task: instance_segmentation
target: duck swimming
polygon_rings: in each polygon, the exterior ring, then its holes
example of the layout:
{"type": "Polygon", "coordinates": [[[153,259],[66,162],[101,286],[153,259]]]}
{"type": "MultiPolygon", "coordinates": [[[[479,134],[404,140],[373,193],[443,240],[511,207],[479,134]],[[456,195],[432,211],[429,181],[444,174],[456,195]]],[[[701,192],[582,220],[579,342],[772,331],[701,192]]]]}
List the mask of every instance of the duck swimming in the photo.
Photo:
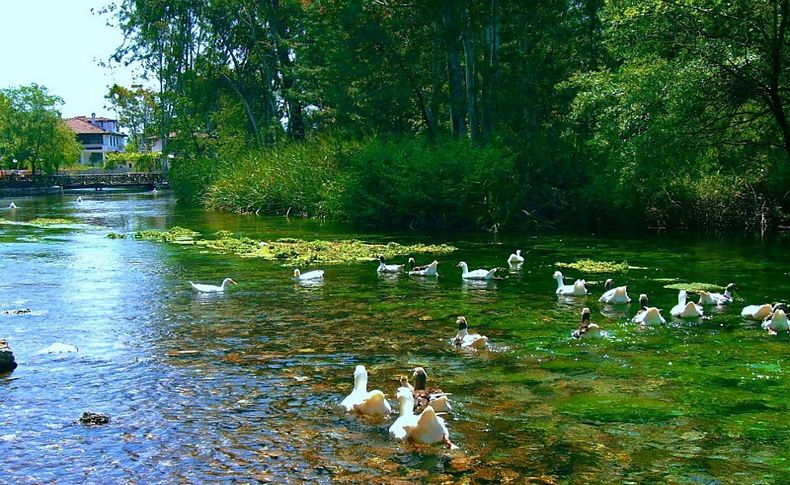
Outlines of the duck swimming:
{"type": "Polygon", "coordinates": [[[524,258],[521,254],[521,250],[519,248],[515,253],[510,255],[507,261],[507,263],[511,266],[517,266],[523,263],[525,259],[524,258]]]}
{"type": "Polygon", "coordinates": [[[456,266],[462,268],[462,279],[471,279],[484,280],[493,279],[498,268],[494,268],[490,270],[482,269],[478,269],[471,271],[468,270],[468,266],[466,262],[462,261],[456,266]]]}
{"type": "Polygon", "coordinates": [[[420,413],[428,406],[432,406],[436,412],[451,412],[452,408],[449,401],[448,395],[439,388],[434,386],[427,388],[427,373],[423,367],[416,367],[413,371],[414,384],[413,389],[414,408],[415,412],[420,413]]]}
{"type": "Polygon", "coordinates": [[[379,265],[376,272],[383,273],[401,273],[404,269],[405,265],[401,264],[402,265],[390,264],[386,264],[385,259],[383,255],[379,255],[378,260],[379,258],[379,265]]]}
{"type": "Polygon", "coordinates": [[[458,334],[452,339],[453,345],[463,348],[469,348],[479,350],[486,348],[488,343],[488,337],[478,334],[468,334],[468,324],[466,318],[463,316],[458,316],[456,323],[458,326],[458,334]]]}
{"type": "Polygon", "coordinates": [[[603,337],[600,326],[594,323],[591,323],[591,312],[589,308],[583,308],[581,316],[581,324],[572,334],[572,338],[601,338],[603,337]]]}
{"type": "Polygon", "coordinates": [[[17,208],[16,204],[12,201],[9,205],[9,209],[15,209],[17,208]]]}
{"type": "Polygon", "coordinates": [[[556,292],[557,295],[576,296],[585,296],[587,293],[586,284],[584,280],[579,279],[575,281],[573,285],[564,285],[564,278],[561,272],[555,271],[553,277],[557,282],[558,286],[556,292]]]}
{"type": "Polygon", "coordinates": [[[630,303],[631,300],[627,293],[627,287],[624,286],[612,288],[615,282],[611,279],[607,279],[604,286],[606,290],[604,294],[599,298],[599,302],[611,304],[623,304],[630,303]]]}
{"type": "Polygon", "coordinates": [[[316,270],[310,271],[306,273],[301,273],[299,269],[295,267],[293,274],[294,279],[298,281],[314,280],[318,279],[322,279],[324,275],[324,270],[316,270]]]}
{"type": "Polygon", "coordinates": [[[769,334],[776,335],[780,332],[790,332],[790,327],[786,313],[782,308],[777,308],[773,313],[771,317],[765,320],[762,324],[762,328],[768,331],[769,334]]]}
{"type": "Polygon", "coordinates": [[[367,391],[367,384],[368,374],[364,365],[357,365],[354,374],[354,386],[352,392],[345,398],[341,401],[340,406],[344,408],[346,412],[355,412],[366,415],[373,416],[384,416],[390,414],[391,408],[383,392],[379,390],[367,391]]]}
{"type": "Polygon", "coordinates": [[[774,310],[778,308],[784,308],[784,304],[780,303],[773,305],[767,303],[762,305],[750,305],[746,306],[742,309],[741,316],[748,319],[761,321],[771,316],[774,310]]]}
{"type": "Polygon", "coordinates": [[[204,292],[208,293],[215,292],[224,292],[227,288],[228,284],[237,284],[233,279],[229,278],[225,278],[221,284],[222,285],[197,284],[190,281],[189,282],[193,289],[198,292],[204,292]]]}
{"type": "Polygon", "coordinates": [[[648,298],[646,294],[641,294],[639,298],[640,309],[632,320],[633,323],[637,323],[643,326],[650,325],[657,325],[664,324],[667,322],[660,313],[661,310],[655,307],[648,307],[648,298]]]}
{"type": "Polygon", "coordinates": [[[389,434],[400,440],[408,440],[422,444],[429,444],[442,442],[450,449],[455,447],[449,439],[449,433],[443,419],[436,415],[436,411],[431,406],[427,406],[421,414],[415,415],[413,410],[414,402],[410,390],[402,386],[397,393],[400,412],[398,419],[389,427],[389,434]]]}
{"type": "Polygon", "coordinates": [[[680,290],[678,297],[678,304],[673,307],[670,311],[672,316],[680,318],[692,318],[703,317],[703,310],[702,306],[691,302],[687,302],[687,294],[686,290],[680,290]]]}
{"type": "Polygon", "coordinates": [[[416,276],[438,276],[438,272],[437,269],[438,265],[438,261],[434,260],[431,264],[420,266],[416,266],[415,258],[409,258],[408,262],[410,266],[409,275],[416,276]]]}
{"type": "Polygon", "coordinates": [[[724,294],[718,293],[709,293],[709,299],[712,303],[720,306],[729,304],[733,302],[733,292],[737,290],[737,287],[735,283],[730,283],[726,286],[724,294]]]}

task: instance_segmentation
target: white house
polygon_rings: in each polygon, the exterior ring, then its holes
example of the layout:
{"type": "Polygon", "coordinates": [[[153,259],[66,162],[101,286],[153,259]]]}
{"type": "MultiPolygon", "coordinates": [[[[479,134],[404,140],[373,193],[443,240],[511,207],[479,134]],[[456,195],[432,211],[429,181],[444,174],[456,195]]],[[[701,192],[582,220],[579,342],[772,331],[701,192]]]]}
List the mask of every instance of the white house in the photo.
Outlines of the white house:
{"type": "Polygon", "coordinates": [[[105,159],[105,155],[109,152],[124,152],[126,135],[119,132],[118,120],[109,118],[97,117],[93,112],[90,117],[82,116],[66,119],[65,121],[83,147],[80,159],[80,164],[95,165],[101,165],[105,159]]]}

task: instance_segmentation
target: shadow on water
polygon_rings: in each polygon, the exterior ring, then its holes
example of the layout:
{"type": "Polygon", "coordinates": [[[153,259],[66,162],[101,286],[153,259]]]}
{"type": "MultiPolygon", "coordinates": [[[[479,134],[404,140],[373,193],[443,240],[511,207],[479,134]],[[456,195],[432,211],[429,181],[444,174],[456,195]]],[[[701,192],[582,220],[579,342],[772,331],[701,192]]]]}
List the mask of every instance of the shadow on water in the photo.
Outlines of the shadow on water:
{"type": "Polygon", "coordinates": [[[106,238],[107,233],[182,225],[207,235],[222,229],[253,237],[358,238],[373,241],[420,242],[419,236],[365,233],[330,222],[220,214],[179,207],[169,195],[108,193],[84,194],[80,204],[73,194],[17,199],[18,210],[0,216],[22,222],[38,217],[66,217],[79,224],[65,229],[0,224],[0,312],[29,307],[29,314],[0,314],[0,336],[8,339],[21,367],[1,377],[0,435],[6,479],[14,483],[54,482],[68,476],[95,481],[352,481],[363,482],[416,481],[659,482],[778,482],[790,472],[787,457],[790,384],[784,370],[790,336],[771,337],[738,315],[743,304],[786,299],[790,291],[785,241],[768,242],[546,236],[491,240],[482,237],[431,239],[458,245],[459,252],[439,257],[439,278],[378,275],[374,264],[326,265],[324,281],[294,282],[291,267],[272,262],[202,252],[199,248],[106,238]],[[370,385],[393,398],[398,376],[425,365],[431,382],[452,394],[454,412],[446,417],[456,450],[392,442],[384,425],[340,414],[335,405],[350,391],[354,364],[367,365],[370,385]],[[599,305],[605,275],[565,270],[566,282],[582,277],[591,283],[588,298],[556,297],[555,263],[588,259],[627,262],[640,268],[612,276],[635,298],[642,292],[667,315],[678,293],[663,287],[669,282],[738,283],[741,297],[732,308],[709,309],[712,319],[640,330],[629,322],[639,305],[599,305]],[[506,257],[519,247],[527,258],[522,267],[490,282],[462,281],[456,263],[463,259],[475,267],[506,267],[506,257]],[[466,315],[471,330],[487,335],[494,345],[491,351],[467,352],[451,347],[457,315],[466,315]],[[576,341],[569,338],[585,305],[610,337],[597,341],[576,341]],[[224,294],[195,294],[188,280],[217,284],[227,276],[240,282],[224,294]],[[86,410],[109,413],[113,421],[104,427],[82,427],[74,422],[86,410]],[[77,346],[77,354],[39,353],[56,341],[77,346]]]}

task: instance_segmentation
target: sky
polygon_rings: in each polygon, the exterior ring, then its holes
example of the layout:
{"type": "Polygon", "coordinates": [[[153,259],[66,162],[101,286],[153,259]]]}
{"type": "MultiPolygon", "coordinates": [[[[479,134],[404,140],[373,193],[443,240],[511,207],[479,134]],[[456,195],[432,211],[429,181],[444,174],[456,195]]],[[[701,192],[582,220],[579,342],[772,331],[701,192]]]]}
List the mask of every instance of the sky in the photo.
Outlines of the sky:
{"type": "Polygon", "coordinates": [[[133,68],[115,65],[113,69],[98,66],[101,60],[106,61],[124,39],[120,29],[107,26],[107,17],[91,13],[91,9],[99,10],[110,0],[0,0],[0,89],[35,83],[46,86],[51,94],[59,95],[64,101],[61,111],[64,117],[83,115],[89,116],[93,111],[99,116],[115,116],[114,112],[105,108],[106,102],[104,98],[110,85],[116,83],[128,87],[135,82],[133,68]]]}

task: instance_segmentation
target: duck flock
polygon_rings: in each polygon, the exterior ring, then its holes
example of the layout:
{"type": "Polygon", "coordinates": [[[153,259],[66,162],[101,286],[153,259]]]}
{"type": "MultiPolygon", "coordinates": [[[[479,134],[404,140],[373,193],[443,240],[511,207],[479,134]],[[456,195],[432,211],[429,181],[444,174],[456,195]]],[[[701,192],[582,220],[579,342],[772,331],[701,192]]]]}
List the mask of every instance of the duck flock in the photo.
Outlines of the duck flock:
{"type": "MultiPolygon", "coordinates": [[[[425,444],[442,443],[453,449],[446,424],[441,415],[452,410],[448,395],[438,388],[427,386],[427,374],[423,366],[413,369],[414,386],[404,376],[396,392],[398,417],[389,428],[390,435],[396,439],[425,444]]],[[[384,419],[393,413],[390,403],[382,390],[367,391],[368,375],[365,365],[356,365],[353,376],[354,380],[353,391],[341,401],[340,406],[345,412],[384,419]]],[[[704,313],[704,306],[724,307],[733,303],[733,292],[738,289],[734,283],[729,283],[723,293],[699,291],[699,302],[688,301],[687,290],[678,291],[678,304],[670,309],[670,316],[680,319],[709,319],[704,313]]],[[[762,328],[772,335],[790,331],[785,305],[781,303],[758,305],[747,305],[740,314],[747,319],[762,321],[762,328]]],[[[437,277],[438,260],[419,267],[413,258],[409,258],[408,265],[388,264],[383,256],[379,256],[378,273],[397,274],[407,272],[410,276],[437,277]]],[[[488,337],[469,332],[467,319],[459,315],[456,322],[459,331],[450,341],[451,345],[471,351],[486,350],[489,345],[488,337]]],[[[665,324],[661,309],[649,306],[648,295],[642,294],[638,298],[640,308],[631,321],[642,327],[665,324]]],[[[591,309],[584,307],[581,314],[581,324],[571,333],[571,337],[581,339],[604,338],[608,335],[598,324],[591,322],[591,309]]],[[[580,278],[572,284],[565,284],[563,274],[557,270],[552,276],[557,282],[556,295],[568,297],[583,297],[588,295],[587,282],[580,278]]],[[[615,287],[613,279],[607,279],[604,285],[605,291],[599,299],[601,303],[613,305],[628,305],[631,301],[626,286],[615,287]]],[[[467,262],[461,261],[456,265],[462,269],[461,277],[465,280],[491,280],[496,278],[497,268],[469,270],[467,262]]],[[[294,269],[293,276],[296,281],[313,282],[323,279],[325,271],[317,270],[301,273],[299,269],[294,269]]],[[[196,292],[223,292],[233,280],[227,277],[220,286],[190,283],[196,292]]],[[[507,258],[507,265],[516,271],[525,263],[520,249],[507,258]]]]}

